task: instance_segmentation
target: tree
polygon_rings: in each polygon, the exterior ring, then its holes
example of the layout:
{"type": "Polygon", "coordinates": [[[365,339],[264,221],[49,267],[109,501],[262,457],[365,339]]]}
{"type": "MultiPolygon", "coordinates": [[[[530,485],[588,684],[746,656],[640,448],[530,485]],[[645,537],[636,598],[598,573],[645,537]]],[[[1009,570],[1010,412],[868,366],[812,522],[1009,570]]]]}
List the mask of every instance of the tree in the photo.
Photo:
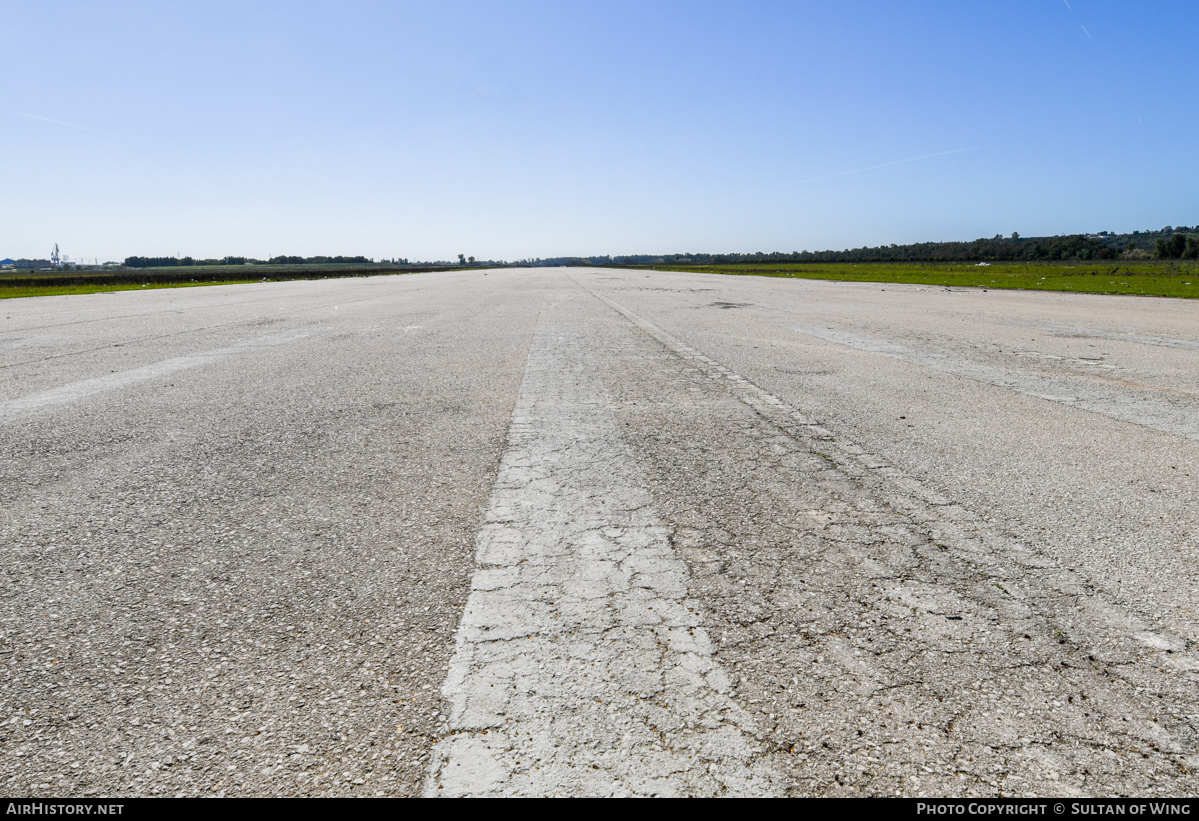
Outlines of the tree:
{"type": "Polygon", "coordinates": [[[1155,240],[1155,256],[1159,258],[1170,259],[1182,258],[1188,247],[1188,237],[1180,233],[1175,233],[1168,239],[1159,238],[1155,240]]]}
{"type": "Polygon", "coordinates": [[[458,254],[459,265],[463,265],[467,263],[463,254],[458,254]]]}

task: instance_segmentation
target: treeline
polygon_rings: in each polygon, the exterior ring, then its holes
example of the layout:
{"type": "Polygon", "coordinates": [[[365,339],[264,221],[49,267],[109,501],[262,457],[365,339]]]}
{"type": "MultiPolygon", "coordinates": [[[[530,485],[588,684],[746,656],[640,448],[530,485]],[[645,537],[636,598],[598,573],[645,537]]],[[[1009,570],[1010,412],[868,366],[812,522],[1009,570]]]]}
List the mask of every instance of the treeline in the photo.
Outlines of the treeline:
{"type": "Polygon", "coordinates": [[[1199,259],[1199,234],[1194,233],[1188,234],[1177,232],[1168,238],[1156,238],[1155,243],[1155,251],[1154,256],[1165,259],[1199,259]]]}
{"type": "Polygon", "coordinates": [[[696,265],[842,262],[950,262],[1142,259],[1199,259],[1199,225],[1193,228],[1168,226],[1158,231],[1118,234],[1106,231],[1088,235],[1081,234],[1047,237],[1021,237],[1016,232],[1007,237],[982,238],[967,242],[934,242],[818,251],[732,253],[694,253],[563,258],[538,260],[532,264],[551,265],[631,265],[664,264],[696,265]]]}
{"type": "Polygon", "coordinates": [[[1120,255],[1120,251],[1101,240],[1082,235],[1072,235],[1023,239],[1017,236],[1006,238],[979,239],[969,242],[943,242],[871,247],[801,254],[797,261],[822,261],[833,262],[856,261],[1016,261],[1113,259],[1120,255]]]}
{"type": "MultiPolygon", "coordinates": [[[[1133,259],[1199,259],[1199,227],[1167,226],[1161,230],[1118,234],[1111,232],[1043,237],[1022,237],[1017,233],[967,241],[929,242],[900,245],[863,246],[855,249],[789,252],[645,254],[525,259],[510,263],[494,260],[476,262],[473,256],[458,255],[458,265],[500,266],[505,264],[547,266],[594,265],[695,265],[848,262],[940,262],[1094,260],[1133,259]]],[[[218,259],[130,256],[123,261],[126,268],[162,268],[200,266],[274,265],[419,265],[440,267],[454,264],[447,261],[412,263],[406,258],[376,261],[363,256],[283,256],[266,260],[229,256],[218,259]]]]}
{"type": "MultiPolygon", "coordinates": [[[[284,265],[375,264],[375,261],[364,256],[316,256],[310,257],[288,256],[278,256],[265,260],[245,257],[229,256],[217,259],[195,259],[191,257],[152,257],[132,256],[125,259],[123,265],[128,268],[143,268],[244,265],[284,265]]],[[[391,260],[383,260],[382,263],[408,265],[408,259],[397,259],[391,260]]]]}
{"type": "Polygon", "coordinates": [[[194,259],[190,257],[150,257],[132,256],[126,258],[123,263],[124,267],[131,268],[189,267],[194,266],[217,265],[241,265],[260,261],[248,259],[244,257],[227,257],[219,259],[194,259]]]}
{"type": "Polygon", "coordinates": [[[1123,249],[1114,247],[1100,239],[1081,235],[1019,239],[1018,235],[1008,238],[998,237],[967,242],[932,242],[902,245],[892,245],[841,250],[712,254],[696,253],[677,254],[660,257],[641,255],[612,257],[611,261],[617,264],[744,264],[782,262],[801,263],[830,262],[926,262],[981,261],[1098,260],[1120,258],[1123,249]]]}
{"type": "MultiPolygon", "coordinates": [[[[269,259],[269,264],[370,264],[375,261],[362,256],[316,256],[310,257],[288,256],[276,256],[269,259]]],[[[407,264],[407,259],[400,259],[392,261],[400,264],[407,264]]]]}

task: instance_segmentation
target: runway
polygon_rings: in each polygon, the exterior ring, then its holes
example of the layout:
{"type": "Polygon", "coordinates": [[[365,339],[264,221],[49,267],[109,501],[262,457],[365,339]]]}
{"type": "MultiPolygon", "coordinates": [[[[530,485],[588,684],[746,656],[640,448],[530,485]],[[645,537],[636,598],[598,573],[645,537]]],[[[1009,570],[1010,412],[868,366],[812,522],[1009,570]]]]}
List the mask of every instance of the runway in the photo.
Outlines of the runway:
{"type": "Polygon", "coordinates": [[[141,291],[0,301],[0,752],[0,783],[8,795],[1193,795],[1197,786],[1199,526],[1199,303],[1177,300],[617,270],[540,268],[141,291]]]}

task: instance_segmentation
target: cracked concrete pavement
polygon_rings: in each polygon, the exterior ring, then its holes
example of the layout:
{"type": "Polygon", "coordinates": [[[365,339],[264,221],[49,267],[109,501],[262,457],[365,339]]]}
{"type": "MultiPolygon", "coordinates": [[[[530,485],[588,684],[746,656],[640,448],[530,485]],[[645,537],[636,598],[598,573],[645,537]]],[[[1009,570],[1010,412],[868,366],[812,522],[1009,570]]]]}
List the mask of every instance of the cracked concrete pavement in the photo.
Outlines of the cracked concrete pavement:
{"type": "Polygon", "coordinates": [[[616,426],[587,341],[573,323],[538,324],[496,487],[479,538],[473,589],[464,612],[444,694],[449,702],[451,735],[438,745],[425,795],[757,796],[774,793],[774,775],[764,763],[752,717],[731,699],[729,675],[715,662],[701,603],[689,597],[687,564],[674,554],[669,531],[655,513],[644,482],[616,426]]]}
{"type": "Polygon", "coordinates": [[[675,794],[906,795],[1192,795],[1199,711],[1195,554],[1199,396],[1194,302],[591,269],[470,272],[6,301],[0,309],[0,507],[0,780],[9,795],[675,794]]]}

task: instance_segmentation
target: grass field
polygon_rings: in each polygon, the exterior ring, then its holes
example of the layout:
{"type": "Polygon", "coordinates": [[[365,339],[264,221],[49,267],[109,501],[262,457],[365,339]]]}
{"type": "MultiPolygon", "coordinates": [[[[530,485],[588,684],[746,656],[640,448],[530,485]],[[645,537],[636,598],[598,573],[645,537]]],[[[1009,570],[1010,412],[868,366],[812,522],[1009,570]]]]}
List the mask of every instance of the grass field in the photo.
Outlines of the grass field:
{"type": "Polygon", "coordinates": [[[304,266],[298,265],[211,266],[129,269],[105,271],[6,271],[0,274],[0,299],[8,298],[117,291],[276,281],[372,276],[447,270],[447,267],[413,266],[368,266],[344,264],[338,265],[304,266]]]}
{"type": "Polygon", "coordinates": [[[1199,298],[1199,260],[1118,263],[1114,261],[1090,262],[1028,263],[996,262],[983,267],[973,263],[793,263],[726,265],[664,265],[642,266],[647,269],[868,282],[918,284],[951,287],[974,287],[986,289],[1021,289],[1199,298]]]}
{"type": "Polygon", "coordinates": [[[253,280],[208,280],[200,282],[141,284],[131,284],[61,285],[10,286],[0,281],[0,299],[9,298],[74,294],[84,294],[128,290],[143,290],[241,283],[262,281],[260,278],[253,280]]]}

